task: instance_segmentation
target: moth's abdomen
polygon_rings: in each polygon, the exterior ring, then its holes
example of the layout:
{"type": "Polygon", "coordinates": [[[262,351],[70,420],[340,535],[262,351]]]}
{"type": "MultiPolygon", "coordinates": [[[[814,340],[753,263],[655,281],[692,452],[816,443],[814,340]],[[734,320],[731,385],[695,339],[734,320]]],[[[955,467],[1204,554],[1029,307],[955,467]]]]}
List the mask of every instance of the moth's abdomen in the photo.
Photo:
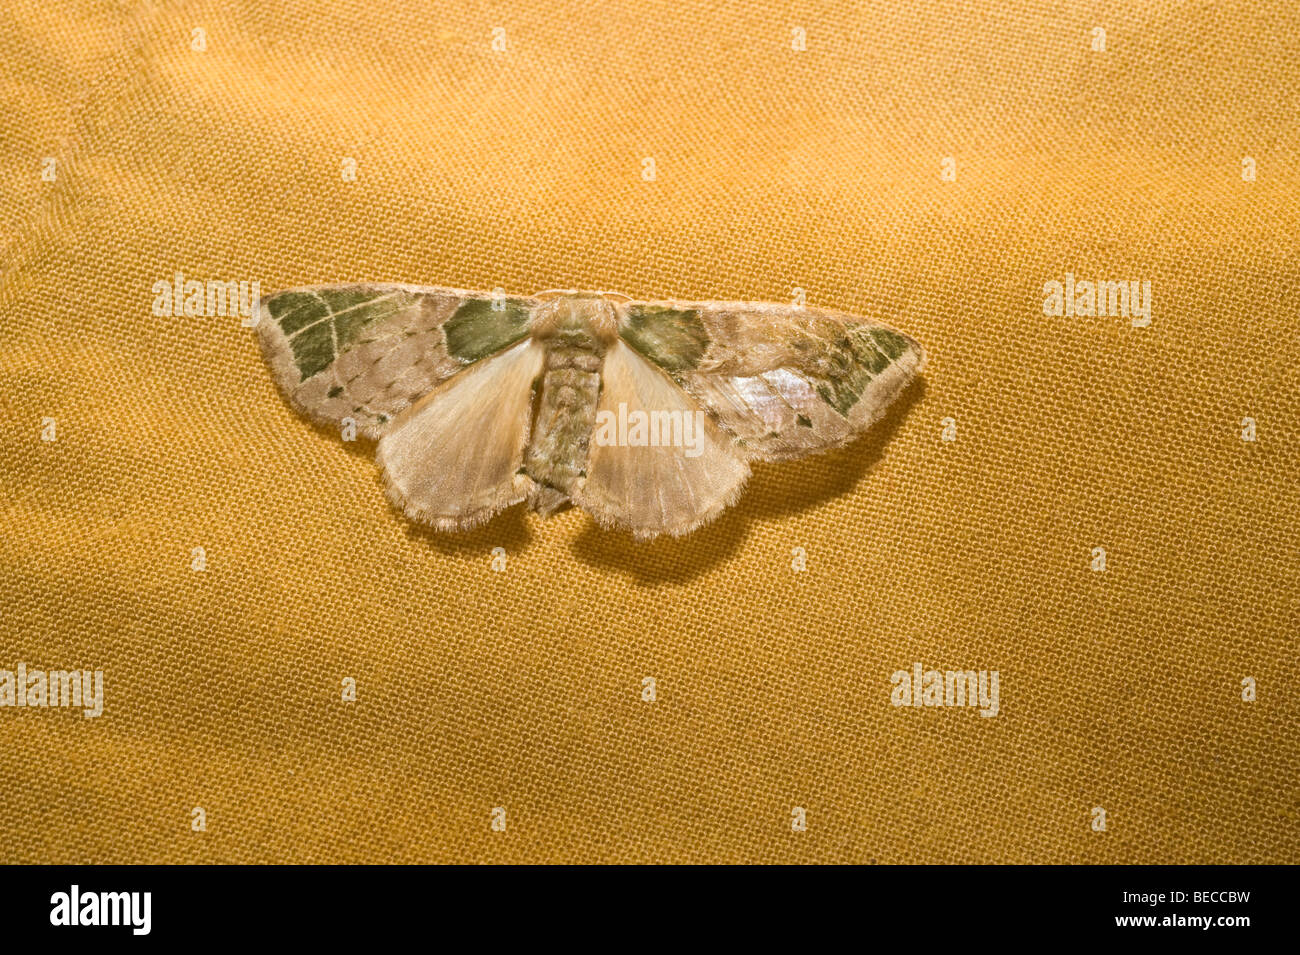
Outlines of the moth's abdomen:
{"type": "Polygon", "coordinates": [[[529,496],[530,506],[546,515],[564,504],[574,491],[576,482],[585,474],[601,386],[601,374],[607,346],[616,338],[616,318],[612,306],[598,295],[567,294],[542,303],[532,315],[533,337],[546,348],[545,364],[523,469],[535,485],[529,496]]]}
{"type": "Polygon", "coordinates": [[[585,472],[600,390],[603,356],[593,349],[552,342],[548,348],[529,446],[525,455],[524,469],[537,486],[530,498],[531,506],[544,513],[554,511],[567,500],[576,482],[585,472]]]}

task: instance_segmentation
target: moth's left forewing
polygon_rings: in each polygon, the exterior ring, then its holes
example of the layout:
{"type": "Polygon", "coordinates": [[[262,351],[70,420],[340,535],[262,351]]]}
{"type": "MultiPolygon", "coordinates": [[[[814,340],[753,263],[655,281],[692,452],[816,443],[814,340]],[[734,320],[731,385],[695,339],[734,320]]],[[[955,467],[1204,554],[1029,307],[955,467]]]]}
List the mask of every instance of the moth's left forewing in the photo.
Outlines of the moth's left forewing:
{"type": "Polygon", "coordinates": [[[378,438],[400,412],[445,380],[482,359],[501,352],[527,335],[533,302],[529,299],[501,298],[456,289],[380,284],[305,287],[280,291],[262,300],[256,329],[276,383],[296,410],[320,424],[339,424],[349,420],[367,437],[378,438]]]}
{"type": "Polygon", "coordinates": [[[832,311],[764,303],[664,303],[629,303],[624,309],[620,332],[625,341],[658,366],[707,409],[753,459],[770,460],[794,457],[845,444],[866,430],[924,366],[924,349],[913,339],[879,322],[832,311]]]}

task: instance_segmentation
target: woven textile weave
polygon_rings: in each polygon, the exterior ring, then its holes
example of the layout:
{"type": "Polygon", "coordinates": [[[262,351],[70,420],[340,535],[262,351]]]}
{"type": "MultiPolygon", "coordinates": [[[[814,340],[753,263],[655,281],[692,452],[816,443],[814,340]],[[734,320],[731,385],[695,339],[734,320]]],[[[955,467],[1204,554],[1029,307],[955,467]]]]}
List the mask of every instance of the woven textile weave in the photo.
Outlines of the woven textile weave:
{"type": "Polygon", "coordinates": [[[112,2],[17,1],[0,14],[0,450],[5,532],[0,541],[0,667],[103,670],[105,712],[0,707],[0,862],[370,861],[1299,862],[1300,402],[1299,7],[1293,2],[666,3],[112,2]],[[527,294],[547,288],[614,289],[637,298],[792,300],[880,317],[926,344],[929,368],[870,437],[830,455],[759,467],[739,505],[694,535],[639,544],[573,510],[544,522],[518,508],[460,537],[421,531],[386,504],[371,445],[313,428],[286,407],[238,317],[154,315],[154,284],[179,272],[198,279],[258,280],[264,292],[305,284],[385,280],[527,294]],[[892,706],[891,673],[924,668],[999,671],[1000,711],[892,706]],[[1151,319],[1044,314],[1045,283],[1075,279],[1150,282],[1151,319]]]}

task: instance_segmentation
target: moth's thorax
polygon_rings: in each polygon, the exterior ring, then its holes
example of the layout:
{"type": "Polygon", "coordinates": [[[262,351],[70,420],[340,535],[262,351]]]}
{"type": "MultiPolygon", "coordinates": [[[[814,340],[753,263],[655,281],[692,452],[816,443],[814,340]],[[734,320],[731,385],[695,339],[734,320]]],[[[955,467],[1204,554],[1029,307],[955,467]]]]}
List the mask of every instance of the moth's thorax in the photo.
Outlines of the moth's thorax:
{"type": "Polygon", "coordinates": [[[544,342],[556,341],[560,343],[603,353],[618,337],[618,316],[615,306],[600,293],[563,293],[544,301],[537,308],[532,324],[533,337],[544,342]]]}

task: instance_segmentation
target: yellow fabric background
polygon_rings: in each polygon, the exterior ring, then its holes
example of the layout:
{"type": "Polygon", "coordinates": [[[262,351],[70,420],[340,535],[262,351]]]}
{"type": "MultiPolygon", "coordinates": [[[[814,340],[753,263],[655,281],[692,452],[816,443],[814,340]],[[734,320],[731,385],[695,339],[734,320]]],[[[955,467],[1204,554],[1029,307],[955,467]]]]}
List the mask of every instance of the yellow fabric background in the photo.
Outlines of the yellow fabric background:
{"type": "Polygon", "coordinates": [[[5,534],[0,542],[0,665],[103,668],[106,714],[0,709],[0,861],[777,861],[1294,862],[1300,857],[1298,371],[1297,4],[1246,2],[588,3],[68,3],[8,2],[0,35],[0,381],[5,534]],[[928,346],[929,371],[869,439],[830,456],[759,468],[739,506],[694,536],[639,545],[572,511],[544,523],[518,509],[463,537],[420,532],[385,504],[372,449],[311,428],[279,399],[250,332],[231,319],[154,317],[151,286],[179,270],[200,279],[260,279],[263,289],[348,281],[398,281],[528,293],[554,287],[615,289],[636,297],[788,300],[797,285],[813,304],[881,315],[928,346]],[[1000,671],[1002,713],[891,707],[889,675],[912,665],[1000,671]],[[1042,285],[1065,275],[1151,281],[1154,324],[1043,316],[1042,285]],[[359,701],[340,702],[342,677],[357,678],[359,701]],[[1256,444],[1239,438],[1244,415],[1260,422],[1256,444]],[[507,807],[507,832],[489,830],[493,806],[507,807]],[[808,809],[808,832],[791,832],[793,806],[808,809]],[[1090,831],[1092,807],[1107,809],[1108,832],[1090,831]],[[657,679],[658,702],[641,702],[642,677],[657,679]],[[1259,681],[1257,703],[1239,700],[1245,676],[1259,681]],[[38,440],[45,416],[57,419],[57,443],[38,440]],[[808,571],[791,572],[792,548],[807,548],[808,571]],[[39,179],[44,156],[58,158],[56,182],[39,179]],[[1241,181],[1242,156],[1258,161],[1258,181],[1241,181]],[[207,810],[207,832],[190,831],[192,807],[207,810]],[[206,548],[207,572],[189,570],[194,546],[206,548]],[[1106,52],[1088,48],[1095,25],[1107,29],[1106,52]],[[792,27],[807,29],[808,50],[791,51],[792,27]],[[506,28],[507,52],[489,49],[494,26],[506,28]],[[958,422],[957,442],[939,440],[945,416],[958,422]],[[341,181],[342,158],[358,160],[357,181],[341,181]],[[942,157],[956,159],[957,181],[940,180],[942,157]],[[1088,570],[1100,544],[1110,569],[1088,570]]]}

